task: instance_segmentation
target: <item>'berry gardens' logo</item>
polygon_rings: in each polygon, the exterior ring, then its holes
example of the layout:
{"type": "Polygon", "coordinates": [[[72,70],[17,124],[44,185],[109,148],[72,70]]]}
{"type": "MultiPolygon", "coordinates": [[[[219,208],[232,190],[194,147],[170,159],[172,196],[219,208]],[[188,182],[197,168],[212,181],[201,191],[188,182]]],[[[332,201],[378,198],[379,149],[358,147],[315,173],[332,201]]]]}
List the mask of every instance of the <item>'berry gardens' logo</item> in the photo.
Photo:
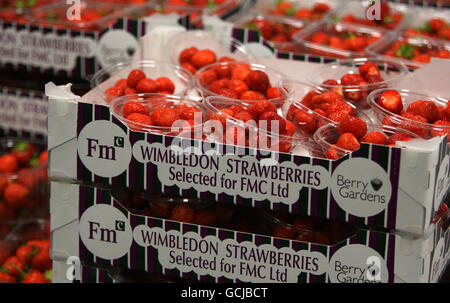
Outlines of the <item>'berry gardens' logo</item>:
{"type": "Polygon", "coordinates": [[[350,158],[340,164],[333,173],[332,180],[332,194],[338,205],[347,212],[353,215],[361,217],[366,217],[376,215],[385,209],[391,198],[391,183],[389,177],[384,169],[376,163],[368,159],[362,158],[350,158]]]}

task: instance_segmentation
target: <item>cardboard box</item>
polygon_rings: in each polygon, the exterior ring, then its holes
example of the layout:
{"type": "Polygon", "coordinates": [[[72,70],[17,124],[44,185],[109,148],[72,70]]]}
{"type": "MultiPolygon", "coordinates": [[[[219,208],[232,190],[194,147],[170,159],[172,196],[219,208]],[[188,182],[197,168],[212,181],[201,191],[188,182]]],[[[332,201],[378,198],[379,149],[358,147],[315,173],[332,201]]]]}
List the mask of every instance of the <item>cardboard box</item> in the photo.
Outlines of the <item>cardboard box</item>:
{"type": "MultiPolygon", "coordinates": [[[[55,179],[112,185],[121,185],[136,189],[144,189],[153,192],[166,192],[203,197],[208,196],[217,201],[232,201],[239,204],[358,223],[362,225],[420,235],[429,233],[433,218],[448,190],[449,170],[449,151],[445,137],[430,140],[419,150],[412,148],[399,148],[366,144],[350,155],[334,161],[302,155],[278,153],[198,141],[182,140],[172,137],[132,131],[111,114],[108,106],[74,101],[75,96],[65,98],[54,96],[49,100],[49,128],[50,176],[55,179]],[[202,171],[215,183],[211,185],[196,184],[185,179],[188,174],[198,174],[202,171]],[[180,145],[186,150],[180,154],[173,150],[172,144],[180,145]],[[204,167],[199,167],[193,161],[205,160],[204,167]],[[260,170],[266,163],[272,163],[269,170],[260,170]],[[241,163],[245,163],[248,169],[243,169],[241,163]],[[190,150],[193,145],[197,149],[190,150]]],[[[284,61],[290,65],[306,70],[304,63],[284,61]]],[[[94,97],[91,102],[102,102],[94,97]]]]}
{"type": "Polygon", "coordinates": [[[68,258],[79,258],[80,264],[105,268],[124,268],[165,274],[171,276],[211,282],[289,282],[293,283],[360,282],[437,282],[449,260],[450,230],[444,231],[440,223],[434,224],[430,236],[422,238],[413,238],[373,230],[361,229],[344,241],[332,246],[314,244],[185,223],[133,214],[113,198],[109,189],[73,184],[53,182],[51,186],[51,220],[52,260],[59,262],[67,262],[68,258]]]}

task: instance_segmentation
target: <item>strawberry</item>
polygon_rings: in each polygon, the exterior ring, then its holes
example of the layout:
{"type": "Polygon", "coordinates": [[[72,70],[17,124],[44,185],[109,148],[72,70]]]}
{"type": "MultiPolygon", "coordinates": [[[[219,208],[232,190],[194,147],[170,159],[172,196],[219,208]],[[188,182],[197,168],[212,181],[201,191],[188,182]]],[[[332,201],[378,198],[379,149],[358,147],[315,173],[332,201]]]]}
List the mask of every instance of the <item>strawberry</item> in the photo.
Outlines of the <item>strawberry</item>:
{"type": "Polygon", "coordinates": [[[251,70],[249,74],[247,76],[245,80],[245,81],[247,85],[250,90],[258,91],[262,93],[265,93],[269,87],[270,86],[270,82],[268,77],[266,73],[262,71],[258,70],[251,70]]]}
{"type": "Polygon", "coordinates": [[[335,111],[328,115],[328,118],[333,121],[339,123],[346,119],[349,115],[347,111],[345,110],[341,110],[339,111],[335,111]]]}
{"type": "Polygon", "coordinates": [[[312,134],[316,131],[317,127],[317,122],[315,118],[311,115],[305,111],[299,110],[295,115],[293,120],[296,126],[304,132],[308,134],[312,134]]]}
{"type": "Polygon", "coordinates": [[[244,81],[236,79],[231,79],[233,80],[230,80],[228,87],[230,89],[236,93],[240,96],[243,93],[249,90],[248,86],[247,85],[244,81]]]}
{"type": "Polygon", "coordinates": [[[28,142],[22,141],[17,143],[16,143],[12,151],[12,153],[17,159],[20,165],[24,166],[25,165],[30,161],[36,151],[34,146],[30,143],[28,142]]]}
{"type": "Polygon", "coordinates": [[[248,109],[249,111],[255,119],[259,119],[260,115],[264,113],[264,112],[271,111],[275,113],[277,112],[277,110],[274,104],[269,101],[265,100],[261,100],[256,102],[248,109]]]}
{"type": "Polygon", "coordinates": [[[0,283],[15,283],[17,282],[16,277],[13,276],[0,271],[0,283]]]}
{"type": "Polygon", "coordinates": [[[140,93],[156,93],[157,91],[157,84],[152,79],[148,78],[143,78],[138,82],[136,86],[136,90],[140,93]]]}
{"type": "Polygon", "coordinates": [[[17,257],[22,263],[27,264],[31,261],[31,258],[39,252],[39,248],[34,247],[27,245],[22,245],[24,246],[20,246],[16,251],[16,255],[17,257]]]}
{"type": "Polygon", "coordinates": [[[189,47],[191,48],[184,49],[179,55],[179,63],[181,64],[192,61],[191,60],[191,58],[197,51],[198,53],[198,49],[195,47],[189,47]]]}
{"type": "Polygon", "coordinates": [[[367,81],[369,82],[369,76],[373,76],[380,77],[380,71],[377,65],[376,65],[372,62],[368,61],[359,67],[359,72],[362,77],[367,81]]]}
{"type": "Polygon", "coordinates": [[[362,120],[356,117],[350,115],[345,118],[339,123],[339,129],[341,133],[351,133],[355,136],[357,140],[359,140],[364,137],[364,136],[367,132],[367,124],[362,120]]]}
{"type": "Polygon", "coordinates": [[[138,84],[141,80],[146,78],[146,77],[145,73],[141,70],[135,69],[130,72],[127,78],[127,85],[129,88],[133,88],[136,89],[138,84]]]}
{"type": "Polygon", "coordinates": [[[48,151],[45,151],[41,152],[41,153],[38,160],[39,163],[44,163],[48,161],[48,151]]]}
{"type": "Polygon", "coordinates": [[[50,250],[48,249],[41,249],[37,254],[33,256],[30,263],[33,268],[36,269],[43,271],[48,270],[52,268],[52,262],[50,258],[50,250]]]}
{"type": "Polygon", "coordinates": [[[310,41],[313,43],[323,45],[327,45],[328,43],[328,35],[324,32],[319,32],[315,33],[311,36],[310,41]]]}
{"type": "Polygon", "coordinates": [[[360,144],[355,136],[351,133],[343,133],[339,138],[336,144],[336,146],[349,151],[353,151],[358,149],[360,148],[360,144]]]}
{"type": "Polygon", "coordinates": [[[403,108],[403,104],[401,95],[396,91],[394,90],[386,90],[378,97],[377,102],[378,104],[387,110],[395,114],[399,114],[402,112],[403,108]]]}
{"type": "Polygon", "coordinates": [[[22,282],[23,283],[46,283],[50,282],[46,279],[45,275],[40,272],[40,271],[32,269],[28,274],[26,274],[22,282]]]}
{"type": "Polygon", "coordinates": [[[196,224],[210,226],[215,226],[217,221],[217,218],[214,212],[210,210],[200,210],[195,214],[195,218],[194,221],[196,224]]]}
{"type": "Polygon", "coordinates": [[[353,115],[354,114],[354,110],[352,106],[347,103],[347,102],[339,100],[340,101],[334,101],[330,103],[327,109],[325,117],[326,116],[328,116],[333,113],[336,112],[344,111],[345,112],[349,115],[353,115]]]}
{"type": "Polygon", "coordinates": [[[114,87],[108,88],[105,92],[106,97],[105,100],[106,103],[110,103],[113,99],[120,97],[124,94],[124,90],[122,87],[118,86],[119,87],[114,87]]]}
{"type": "Polygon", "coordinates": [[[183,222],[188,223],[194,223],[195,217],[195,213],[191,207],[185,204],[179,204],[174,207],[172,211],[169,219],[175,221],[183,222]]]}
{"type": "Polygon", "coordinates": [[[19,164],[17,159],[14,155],[10,154],[6,154],[8,155],[1,156],[0,159],[0,173],[3,173],[8,174],[13,173],[17,171],[19,167],[19,164]]]}
{"type": "Polygon", "coordinates": [[[270,24],[267,20],[261,19],[254,19],[246,26],[250,28],[254,28],[259,31],[260,31],[263,38],[266,39],[270,39],[270,38],[272,35],[272,28],[270,24]]]}
{"type": "Polygon", "coordinates": [[[185,62],[181,63],[181,66],[187,70],[192,74],[195,74],[197,70],[190,62],[185,62]]]}
{"type": "Polygon", "coordinates": [[[204,66],[215,63],[217,59],[216,54],[212,51],[208,49],[204,49],[206,50],[200,50],[193,54],[191,58],[191,61],[192,65],[198,69],[204,66]]]}
{"type": "Polygon", "coordinates": [[[281,134],[285,136],[293,136],[295,132],[295,127],[293,123],[287,120],[285,120],[286,125],[285,128],[285,129],[281,134]]]}
{"type": "Polygon", "coordinates": [[[201,111],[196,107],[192,106],[187,108],[181,112],[180,117],[181,119],[188,120],[194,119],[195,112],[196,113],[201,113],[201,111]]]}
{"type": "Polygon", "coordinates": [[[413,115],[419,115],[425,118],[428,122],[429,123],[433,123],[438,120],[439,116],[439,111],[435,103],[431,101],[424,101],[420,100],[414,102],[409,105],[406,111],[407,113],[411,113],[413,115]]]}
{"type": "Polygon", "coordinates": [[[444,110],[443,109],[443,114],[445,118],[445,120],[450,121],[450,101],[448,101],[444,110]]]}
{"type": "Polygon", "coordinates": [[[210,69],[214,70],[217,76],[217,78],[221,79],[224,78],[230,78],[231,73],[231,69],[229,65],[223,64],[219,64],[221,65],[214,66],[210,69]]]}
{"type": "Polygon", "coordinates": [[[439,18],[434,18],[430,20],[429,19],[428,23],[430,27],[433,32],[437,32],[442,28],[446,26],[446,22],[443,20],[439,18]]]}
{"type": "Polygon", "coordinates": [[[122,79],[124,78],[120,79],[116,82],[114,86],[117,87],[119,87],[125,90],[127,87],[127,79],[122,79]]]}
{"type": "Polygon", "coordinates": [[[430,133],[432,137],[440,136],[444,136],[447,135],[447,140],[450,140],[450,122],[448,121],[447,121],[440,120],[433,123],[433,126],[430,133]]]}
{"type": "Polygon", "coordinates": [[[161,78],[157,78],[155,81],[157,87],[157,91],[163,91],[168,92],[171,94],[173,94],[175,90],[175,86],[174,84],[169,78],[165,77],[159,77],[161,78]]]}
{"type": "Polygon", "coordinates": [[[5,261],[2,267],[6,272],[7,273],[13,276],[18,277],[24,271],[25,265],[22,261],[21,261],[15,256],[11,256],[5,261]]]}
{"type": "Polygon", "coordinates": [[[245,111],[244,107],[241,105],[234,105],[227,108],[233,112],[233,116],[234,116],[243,111],[245,111]]]}
{"type": "MultiPolygon", "coordinates": [[[[138,124],[151,126],[155,124],[154,123],[151,117],[147,115],[138,113],[134,113],[125,118],[130,121],[138,124]]],[[[140,131],[139,130],[141,129],[132,127],[132,129],[140,131]]]]}
{"type": "Polygon", "coordinates": [[[400,128],[408,130],[424,138],[427,138],[429,131],[428,127],[424,127],[428,122],[425,118],[419,115],[415,115],[410,113],[405,113],[401,115],[401,116],[409,120],[405,121],[399,125],[400,128]],[[418,123],[415,122],[420,122],[418,123]]]}
{"type": "Polygon", "coordinates": [[[4,193],[4,199],[7,205],[13,208],[18,208],[22,206],[25,201],[29,196],[29,191],[24,185],[17,183],[11,183],[5,188],[4,193]]]}
{"type": "Polygon", "coordinates": [[[229,109],[223,109],[218,112],[214,113],[211,117],[210,120],[216,120],[220,122],[221,122],[222,125],[224,129],[225,129],[227,121],[228,118],[232,116],[233,116],[233,111],[229,109]]]}
{"type": "Polygon", "coordinates": [[[400,141],[409,141],[413,139],[412,137],[406,134],[402,133],[396,133],[394,134],[388,138],[388,145],[395,145],[395,142],[400,141]]]}
{"type": "Polygon", "coordinates": [[[243,66],[237,66],[232,69],[231,75],[231,79],[235,79],[245,81],[247,77],[250,73],[251,71],[247,64],[243,66]]]}
{"type": "Polygon", "coordinates": [[[362,76],[358,74],[347,74],[341,77],[341,84],[345,86],[352,86],[359,85],[359,83],[364,81],[364,78],[360,77],[362,76]]]}
{"type": "Polygon", "coordinates": [[[206,86],[210,85],[210,84],[218,79],[216,72],[212,69],[208,69],[204,71],[199,75],[199,77],[201,85],[206,86]]]}
{"type": "Polygon", "coordinates": [[[139,92],[135,89],[131,88],[128,87],[124,89],[124,95],[131,95],[136,94],[139,92]]]}
{"type": "Polygon", "coordinates": [[[229,86],[230,80],[226,78],[223,79],[217,80],[216,80],[211,83],[209,87],[209,90],[213,92],[213,93],[217,93],[219,91],[223,88],[228,88],[229,86]]]}
{"type": "Polygon", "coordinates": [[[275,112],[271,111],[269,111],[262,113],[259,117],[258,126],[264,129],[265,127],[268,132],[272,132],[272,127],[278,128],[278,132],[280,132],[284,131],[286,127],[286,123],[284,119],[275,112]],[[266,122],[261,122],[264,121],[266,122]]]}
{"type": "Polygon", "coordinates": [[[160,116],[158,120],[158,125],[161,126],[167,127],[171,127],[175,121],[179,120],[179,116],[175,110],[170,108],[164,108],[161,112],[160,116]]]}
{"type": "Polygon", "coordinates": [[[273,99],[280,98],[282,97],[282,93],[280,89],[277,87],[269,87],[266,92],[266,95],[268,99],[273,99]]]}
{"type": "Polygon", "coordinates": [[[248,121],[253,120],[253,117],[250,112],[244,110],[234,115],[234,118],[243,122],[247,122],[248,121]]]}
{"type": "Polygon", "coordinates": [[[264,95],[262,93],[255,91],[249,90],[247,91],[242,93],[239,98],[240,100],[253,101],[264,100],[266,99],[264,95]]]}
{"type": "Polygon", "coordinates": [[[288,239],[293,240],[295,239],[296,234],[295,230],[291,227],[284,224],[279,224],[275,229],[272,234],[273,237],[280,238],[288,239]]]}
{"type": "Polygon", "coordinates": [[[373,144],[386,145],[388,140],[388,138],[382,133],[377,131],[373,131],[369,133],[361,139],[361,142],[371,143],[373,144]]]}
{"type": "Polygon", "coordinates": [[[137,113],[145,115],[149,115],[149,110],[146,106],[141,103],[140,103],[133,101],[128,101],[123,107],[122,112],[124,117],[127,117],[134,113],[137,113]]]}
{"type": "Polygon", "coordinates": [[[235,99],[239,99],[239,95],[234,91],[230,89],[226,88],[221,88],[216,91],[217,94],[228,98],[235,99]]]}

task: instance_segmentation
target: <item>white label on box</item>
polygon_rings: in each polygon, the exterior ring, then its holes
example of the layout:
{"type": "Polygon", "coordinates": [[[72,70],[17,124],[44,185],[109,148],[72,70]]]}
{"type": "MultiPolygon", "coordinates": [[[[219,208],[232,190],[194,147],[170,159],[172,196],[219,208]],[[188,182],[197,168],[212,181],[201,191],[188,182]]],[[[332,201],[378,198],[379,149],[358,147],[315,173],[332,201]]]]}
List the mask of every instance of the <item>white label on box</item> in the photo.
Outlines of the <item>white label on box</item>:
{"type": "Polygon", "coordinates": [[[389,177],[383,168],[373,161],[363,158],[350,158],[340,164],[333,173],[331,188],[333,196],[339,206],[347,212],[353,215],[361,217],[366,217],[375,215],[386,209],[390,200],[392,189],[389,177]]]}
{"type": "Polygon", "coordinates": [[[0,92],[0,127],[6,129],[22,130],[46,135],[47,133],[47,125],[48,103],[46,100],[39,98],[24,97],[3,93],[0,92]]]}
{"type": "Polygon", "coordinates": [[[132,35],[124,30],[112,30],[107,32],[100,38],[97,49],[97,58],[102,66],[106,66],[117,63],[131,60],[134,54],[138,48],[138,40],[132,35]]]}
{"type": "Polygon", "coordinates": [[[126,216],[119,210],[107,204],[98,204],[91,207],[84,212],[80,219],[80,236],[86,248],[94,254],[104,259],[110,260],[119,258],[126,254],[129,250],[133,239],[131,227],[126,216]]]}
{"type": "Polygon", "coordinates": [[[378,252],[369,247],[359,244],[352,244],[340,248],[332,257],[329,264],[330,268],[329,273],[330,280],[334,283],[387,283],[388,279],[388,270],[385,262],[378,252]]]}
{"type": "Polygon", "coordinates": [[[70,71],[75,67],[77,57],[82,57],[86,58],[94,56],[96,44],[93,38],[85,37],[72,37],[68,34],[62,35],[51,33],[44,34],[38,31],[32,32],[24,30],[18,31],[12,28],[1,30],[0,37],[0,61],[4,63],[12,63],[30,65],[45,68],[52,68],[70,71]]]}
{"type": "Polygon", "coordinates": [[[306,250],[296,251],[288,247],[277,248],[270,244],[256,245],[252,242],[246,241],[239,243],[233,239],[226,239],[222,241],[215,236],[201,237],[198,233],[192,232],[182,233],[175,230],[166,231],[157,227],[151,228],[144,225],[139,225],[134,229],[133,234],[134,239],[139,245],[144,247],[151,246],[158,249],[158,259],[163,267],[171,269],[175,268],[183,272],[193,271],[200,275],[207,274],[216,277],[224,276],[230,279],[238,279],[245,282],[272,282],[277,283],[281,282],[296,283],[300,272],[312,273],[319,276],[328,270],[328,261],[324,255],[318,252],[311,252],[306,250]]]}
{"type": "Polygon", "coordinates": [[[100,120],[91,122],[85,126],[79,134],[77,147],[79,156],[84,165],[97,175],[103,177],[113,177],[118,175],[127,169],[131,160],[131,146],[126,134],[120,127],[105,120],[100,120]]]}

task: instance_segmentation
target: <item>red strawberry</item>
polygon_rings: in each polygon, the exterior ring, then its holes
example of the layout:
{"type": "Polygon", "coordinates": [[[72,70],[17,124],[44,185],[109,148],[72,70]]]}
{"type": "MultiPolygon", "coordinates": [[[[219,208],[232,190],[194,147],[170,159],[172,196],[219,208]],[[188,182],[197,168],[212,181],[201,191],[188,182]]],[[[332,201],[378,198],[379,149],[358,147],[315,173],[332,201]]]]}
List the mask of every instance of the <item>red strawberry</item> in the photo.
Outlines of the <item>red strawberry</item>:
{"type": "Polygon", "coordinates": [[[209,87],[209,90],[213,92],[213,93],[217,93],[219,91],[223,88],[225,88],[229,87],[230,79],[225,78],[223,79],[217,80],[212,82],[209,87]]]}
{"type": "Polygon", "coordinates": [[[358,149],[360,148],[360,144],[355,136],[351,133],[343,133],[339,138],[336,144],[336,146],[349,151],[353,151],[358,149]]]}
{"type": "Polygon", "coordinates": [[[175,90],[175,86],[174,84],[169,78],[165,77],[159,77],[161,78],[157,78],[155,81],[157,87],[157,91],[161,91],[168,92],[171,94],[173,94],[175,90]]]}
{"type": "Polygon", "coordinates": [[[192,74],[195,74],[197,70],[190,62],[184,62],[180,65],[187,70],[192,74]]]}
{"type": "Polygon", "coordinates": [[[48,270],[52,268],[52,262],[50,258],[50,253],[49,249],[41,249],[37,254],[32,257],[31,262],[31,266],[35,269],[37,269],[43,271],[48,270]]]}
{"type": "Polygon", "coordinates": [[[35,270],[34,269],[26,275],[23,280],[22,283],[46,283],[50,282],[46,279],[45,275],[40,272],[41,271],[35,270]]]}
{"type": "Polygon", "coordinates": [[[229,109],[223,109],[215,113],[211,116],[210,120],[216,120],[222,123],[223,129],[225,129],[227,120],[229,117],[233,116],[233,111],[229,109]]]}
{"type": "Polygon", "coordinates": [[[17,277],[24,271],[25,265],[22,261],[20,261],[16,256],[12,256],[8,258],[7,258],[4,263],[2,267],[7,273],[13,276],[17,277]]]}
{"type": "Polygon", "coordinates": [[[245,81],[248,75],[250,74],[251,70],[247,65],[243,65],[245,66],[237,66],[232,69],[231,75],[231,79],[235,79],[245,81]]]}
{"type": "Polygon", "coordinates": [[[435,103],[431,101],[426,101],[418,100],[420,101],[416,101],[409,105],[406,112],[415,115],[419,115],[425,118],[428,122],[429,123],[433,123],[439,119],[439,111],[435,103]]]}
{"type": "Polygon", "coordinates": [[[250,112],[249,112],[245,110],[234,115],[234,118],[241,121],[245,122],[249,121],[253,119],[253,117],[250,112]]]}
{"type": "Polygon", "coordinates": [[[256,102],[248,109],[249,111],[255,119],[259,119],[260,115],[264,113],[265,112],[271,111],[275,113],[277,112],[277,110],[274,104],[269,101],[265,100],[261,100],[256,102]]]}
{"type": "Polygon", "coordinates": [[[239,95],[234,91],[230,89],[226,88],[221,88],[216,91],[217,94],[228,98],[235,99],[239,99],[239,95]]]}
{"type": "Polygon", "coordinates": [[[127,86],[127,79],[122,79],[124,78],[120,79],[116,82],[114,86],[117,87],[122,87],[120,88],[125,89],[127,86]]]}
{"type": "Polygon", "coordinates": [[[315,118],[311,115],[305,111],[299,110],[294,117],[294,122],[297,127],[303,131],[308,134],[312,134],[316,131],[317,127],[317,122],[315,118]]]}
{"type": "Polygon", "coordinates": [[[42,153],[40,154],[38,162],[41,163],[47,162],[48,160],[48,151],[42,151],[44,152],[40,152],[42,153]]]}
{"type": "Polygon", "coordinates": [[[406,134],[402,133],[396,133],[394,134],[388,138],[388,145],[395,145],[395,142],[400,141],[409,141],[413,139],[412,137],[406,134]]]}
{"type": "Polygon", "coordinates": [[[400,124],[399,127],[410,131],[424,138],[427,138],[429,131],[428,126],[427,128],[425,124],[429,123],[428,122],[425,118],[419,115],[415,115],[410,113],[405,113],[401,115],[401,116],[409,120],[405,121],[400,124]],[[417,121],[418,123],[415,122],[417,121]]]}
{"type": "Polygon", "coordinates": [[[343,111],[347,113],[348,115],[352,115],[354,114],[354,110],[353,107],[346,102],[344,101],[332,101],[334,102],[330,103],[328,107],[326,112],[326,116],[328,116],[332,113],[334,112],[343,111]]]}
{"type": "Polygon", "coordinates": [[[124,117],[127,117],[134,113],[137,113],[145,115],[149,115],[149,110],[146,106],[141,103],[140,103],[133,101],[128,101],[123,107],[123,108],[122,112],[124,117]]]}
{"type": "Polygon", "coordinates": [[[191,47],[183,50],[179,55],[179,63],[181,64],[186,62],[190,62],[191,58],[198,50],[196,47],[191,47]]]}
{"type": "Polygon", "coordinates": [[[439,136],[443,136],[447,135],[447,140],[450,140],[450,122],[448,121],[439,120],[434,123],[433,122],[433,126],[431,130],[431,136],[434,137],[439,136]]]}
{"type": "Polygon", "coordinates": [[[280,89],[277,87],[269,87],[266,92],[266,95],[268,99],[282,98],[282,93],[280,89]]]}
{"type": "Polygon", "coordinates": [[[359,67],[359,72],[362,77],[367,81],[369,81],[369,76],[380,76],[380,71],[377,65],[376,65],[372,62],[369,61],[359,67]]]}
{"type": "Polygon", "coordinates": [[[0,273],[0,282],[3,283],[16,283],[17,281],[15,277],[11,275],[1,272],[0,273]]]}
{"type": "Polygon", "coordinates": [[[120,97],[124,94],[124,89],[121,87],[111,87],[105,91],[106,99],[105,97],[105,102],[109,103],[114,99],[120,97]]]}
{"type": "Polygon", "coordinates": [[[141,70],[135,69],[130,72],[127,78],[127,86],[131,88],[136,88],[138,83],[143,79],[147,78],[146,77],[145,73],[141,70]]]}
{"type": "Polygon", "coordinates": [[[233,111],[233,115],[235,115],[239,113],[240,112],[245,110],[243,106],[239,105],[234,105],[227,108],[232,111],[233,111]]]}
{"type": "Polygon", "coordinates": [[[160,116],[158,120],[158,125],[161,126],[167,127],[171,127],[175,121],[179,120],[179,116],[177,112],[173,109],[169,108],[164,108],[161,112],[160,116]]]}
{"type": "Polygon", "coordinates": [[[275,229],[272,234],[273,237],[280,238],[289,239],[294,240],[296,235],[296,234],[295,230],[291,227],[283,224],[279,224],[275,229]]]}
{"type": "Polygon", "coordinates": [[[191,58],[191,62],[195,68],[196,67],[198,69],[204,66],[215,63],[217,59],[216,54],[212,51],[208,49],[204,49],[206,50],[200,50],[193,54],[191,58]]]}
{"type": "Polygon", "coordinates": [[[141,93],[156,93],[157,91],[157,86],[156,82],[151,79],[147,78],[144,78],[139,81],[136,86],[137,91],[141,93]]]}
{"type": "Polygon", "coordinates": [[[259,31],[260,31],[263,38],[266,39],[270,39],[272,35],[272,28],[270,24],[267,20],[261,19],[254,19],[247,25],[251,27],[251,28],[254,27],[259,31]]]}
{"type": "Polygon", "coordinates": [[[174,207],[172,211],[169,219],[175,221],[190,223],[194,223],[195,213],[190,206],[189,206],[185,204],[179,204],[174,207]]]}
{"type": "Polygon", "coordinates": [[[266,73],[262,71],[258,70],[251,70],[249,74],[247,76],[245,80],[245,81],[247,85],[250,90],[258,91],[262,93],[265,93],[269,87],[270,86],[270,82],[268,77],[266,73]]]}
{"type": "Polygon", "coordinates": [[[241,100],[252,101],[264,100],[266,99],[265,96],[261,93],[256,91],[252,91],[251,90],[244,92],[240,95],[239,99],[241,100]]]}
{"type": "Polygon", "coordinates": [[[402,98],[400,94],[397,91],[393,90],[387,90],[380,95],[377,100],[377,103],[384,108],[389,111],[395,114],[399,114],[402,112],[403,108],[402,98]]]}
{"type": "Polygon", "coordinates": [[[342,120],[339,124],[339,129],[341,133],[351,133],[355,136],[357,140],[359,140],[365,136],[367,132],[367,124],[362,120],[356,117],[352,116],[347,116],[346,118],[342,120]]]}
{"type": "Polygon", "coordinates": [[[295,127],[293,123],[287,120],[285,120],[286,126],[284,132],[281,133],[282,135],[287,136],[293,136],[295,132],[295,127]]]}
{"type": "Polygon", "coordinates": [[[6,204],[10,207],[14,208],[18,208],[22,206],[25,201],[29,196],[29,191],[24,185],[17,183],[12,183],[7,186],[4,191],[4,197],[6,204]]]}
{"type": "Polygon", "coordinates": [[[195,214],[195,218],[194,220],[196,224],[208,226],[215,226],[217,221],[217,218],[214,212],[210,210],[200,210],[195,214]]]}
{"type": "Polygon", "coordinates": [[[232,79],[229,83],[228,88],[232,90],[240,96],[243,93],[249,90],[248,86],[247,85],[244,81],[236,79],[232,79]]]}
{"type": "Polygon", "coordinates": [[[388,140],[388,138],[382,133],[377,131],[373,131],[369,133],[361,139],[361,142],[371,143],[373,144],[386,145],[388,140]]]}
{"type": "Polygon", "coordinates": [[[217,76],[217,78],[221,79],[222,78],[230,78],[231,72],[231,67],[227,64],[221,64],[217,66],[214,66],[210,69],[214,70],[217,76]]]}
{"type": "Polygon", "coordinates": [[[345,110],[341,110],[339,111],[335,111],[328,115],[328,118],[333,121],[339,123],[346,119],[349,115],[347,111],[345,110]]]}
{"type": "Polygon", "coordinates": [[[216,72],[212,69],[208,69],[204,71],[199,75],[199,78],[201,85],[206,86],[210,85],[210,84],[218,79],[216,72]]]}
{"type": "Polygon", "coordinates": [[[131,95],[136,94],[138,93],[136,89],[130,88],[126,87],[128,88],[125,88],[124,93],[124,95],[131,95]]]}
{"type": "Polygon", "coordinates": [[[278,132],[281,132],[285,130],[286,124],[285,120],[275,112],[271,111],[269,111],[262,113],[259,117],[258,126],[261,128],[266,128],[267,131],[270,132],[273,130],[272,127],[278,128],[278,132]],[[262,121],[266,121],[267,122],[262,123],[262,121]],[[275,124],[278,122],[278,125],[275,124]],[[265,123],[265,127],[263,124],[265,123]],[[273,123],[274,125],[271,124],[273,123]]]}
{"type": "Polygon", "coordinates": [[[352,86],[359,85],[359,83],[364,81],[364,78],[360,77],[362,76],[358,74],[347,74],[341,77],[341,84],[345,86],[352,86]]]}
{"type": "Polygon", "coordinates": [[[1,156],[0,159],[0,173],[3,173],[8,174],[13,173],[17,171],[19,167],[19,164],[17,159],[14,155],[8,154],[7,155],[1,156]]]}
{"type": "MultiPolygon", "coordinates": [[[[138,113],[133,113],[127,117],[127,119],[135,123],[151,126],[155,124],[150,116],[138,113]]],[[[131,127],[135,130],[139,130],[139,128],[135,128],[131,127]]]]}
{"type": "Polygon", "coordinates": [[[33,256],[39,252],[39,248],[34,247],[27,245],[23,245],[16,250],[16,255],[21,262],[25,264],[28,264],[33,256]]]}

